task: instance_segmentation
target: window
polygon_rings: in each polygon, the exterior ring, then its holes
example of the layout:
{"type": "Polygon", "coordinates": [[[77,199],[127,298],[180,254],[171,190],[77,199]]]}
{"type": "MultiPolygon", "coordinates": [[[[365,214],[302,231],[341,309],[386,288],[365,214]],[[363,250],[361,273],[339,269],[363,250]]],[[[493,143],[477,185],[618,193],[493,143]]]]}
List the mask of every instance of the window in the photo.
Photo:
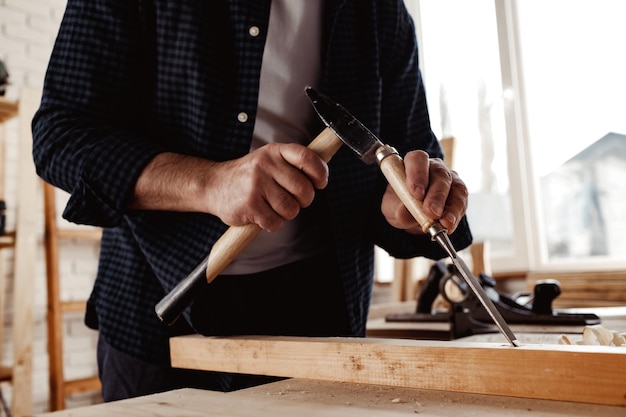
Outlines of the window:
{"type": "Polygon", "coordinates": [[[550,1],[517,1],[521,53],[526,87],[525,91],[531,160],[536,174],[539,206],[537,216],[542,220],[539,237],[541,243],[539,257],[546,266],[572,267],[584,265],[613,267],[626,259],[626,219],[625,206],[626,185],[621,179],[626,178],[626,57],[623,51],[626,40],[626,28],[622,22],[626,12],[626,3],[619,0],[548,0],[550,1]]]}
{"type": "Polygon", "coordinates": [[[456,155],[454,168],[460,173],[470,192],[470,206],[468,214],[476,240],[489,240],[493,254],[513,254],[513,235],[508,174],[506,133],[505,129],[496,19],[493,0],[476,0],[469,2],[461,0],[431,0],[420,2],[421,28],[420,44],[422,49],[425,86],[431,111],[432,125],[436,135],[441,138],[452,136],[456,138],[456,155]]]}
{"type": "Polygon", "coordinates": [[[491,248],[490,257],[494,271],[502,272],[560,268],[583,269],[624,267],[626,263],[626,213],[624,209],[626,152],[626,54],[621,52],[626,41],[626,26],[622,21],[626,13],[626,2],[618,0],[405,0],[415,20],[421,51],[421,63],[434,131],[438,137],[455,136],[457,143],[455,167],[468,186],[470,193],[469,218],[476,240],[488,240],[491,248]]]}

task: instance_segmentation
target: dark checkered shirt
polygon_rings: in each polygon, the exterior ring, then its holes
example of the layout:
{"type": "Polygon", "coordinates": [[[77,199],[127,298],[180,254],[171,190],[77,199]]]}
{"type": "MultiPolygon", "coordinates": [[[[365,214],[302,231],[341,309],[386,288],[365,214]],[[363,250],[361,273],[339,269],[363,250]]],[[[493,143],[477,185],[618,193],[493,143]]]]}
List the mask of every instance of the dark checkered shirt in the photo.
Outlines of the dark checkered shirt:
{"type": "MultiPolygon", "coordinates": [[[[63,217],[75,223],[104,227],[99,267],[86,318],[87,325],[98,328],[112,347],[152,362],[168,362],[168,338],[179,330],[160,324],[153,306],[203,259],[226,227],[217,217],[206,214],[127,210],[127,205],[140,172],[154,156],[167,150],[220,161],[240,157],[249,151],[256,111],[260,71],[271,0],[176,0],[69,0],[48,68],[41,106],[33,121],[35,165],[41,178],[71,193],[63,217]],[[250,26],[260,27],[260,36],[249,35],[250,26]],[[250,116],[244,124],[236,118],[241,111],[250,116]]],[[[403,152],[421,148],[437,158],[442,153],[431,130],[418,63],[415,29],[402,0],[327,0],[324,15],[321,91],[339,102],[384,140],[403,152]]],[[[426,236],[414,237],[388,226],[380,213],[380,200],[386,184],[376,166],[366,166],[347,149],[341,149],[330,163],[330,185],[315,198],[327,203],[334,247],[339,263],[353,335],[363,337],[372,287],[374,243],[398,258],[421,256],[439,258],[445,255],[426,236]]],[[[470,230],[464,220],[452,237],[458,249],[472,243],[470,230]]]]}

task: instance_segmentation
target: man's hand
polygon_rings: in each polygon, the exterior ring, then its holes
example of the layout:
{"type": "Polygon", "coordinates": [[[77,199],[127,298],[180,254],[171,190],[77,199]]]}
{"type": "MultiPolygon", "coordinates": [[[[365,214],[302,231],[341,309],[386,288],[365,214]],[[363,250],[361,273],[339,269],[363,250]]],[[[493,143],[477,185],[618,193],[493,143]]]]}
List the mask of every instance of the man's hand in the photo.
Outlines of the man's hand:
{"type": "Polygon", "coordinates": [[[242,225],[256,222],[263,230],[277,231],[285,221],[295,218],[301,209],[310,205],[315,197],[315,189],[325,188],[328,182],[328,166],[314,151],[298,144],[269,144],[235,160],[218,162],[172,153],[159,154],[143,171],[137,182],[134,195],[129,208],[203,212],[213,214],[229,225],[242,225]]]}
{"type": "Polygon", "coordinates": [[[280,228],[285,221],[295,218],[301,209],[310,205],[315,197],[315,189],[325,188],[328,182],[328,166],[315,152],[301,145],[293,144],[269,144],[241,158],[219,164],[219,170],[215,176],[209,180],[212,186],[206,188],[211,191],[206,201],[211,201],[211,210],[229,225],[238,225],[256,222],[263,230],[274,231],[280,228]]]}
{"type": "MultiPolygon", "coordinates": [[[[412,195],[418,200],[423,202],[423,209],[425,214],[434,219],[438,219],[442,226],[452,233],[465,213],[468,202],[468,192],[466,186],[455,171],[451,170],[439,159],[430,159],[427,153],[420,151],[411,151],[404,158],[407,186],[412,195]]],[[[422,233],[421,228],[389,185],[384,195],[381,206],[382,213],[390,224],[397,228],[406,230],[411,233],[422,233]]]]}

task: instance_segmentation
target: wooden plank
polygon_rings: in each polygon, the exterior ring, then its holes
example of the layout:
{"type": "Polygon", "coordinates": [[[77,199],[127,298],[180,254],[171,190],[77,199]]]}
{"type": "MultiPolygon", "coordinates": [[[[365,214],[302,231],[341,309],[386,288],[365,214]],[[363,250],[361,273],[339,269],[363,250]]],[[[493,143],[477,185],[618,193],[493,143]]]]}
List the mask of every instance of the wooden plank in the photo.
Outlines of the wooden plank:
{"type": "Polygon", "coordinates": [[[516,348],[503,344],[422,341],[387,339],[313,338],[259,336],[255,337],[206,337],[193,335],[172,338],[170,343],[172,366],[184,368],[361,383],[529,398],[569,401],[599,404],[626,405],[626,349],[601,346],[526,345],[516,348]]]}
{"type": "Polygon", "coordinates": [[[100,380],[98,376],[94,376],[85,378],[72,380],[65,380],[63,390],[65,396],[69,396],[74,394],[86,392],[101,391],[101,384],[100,380]]]}
{"type": "Polygon", "coordinates": [[[592,292],[597,291],[601,292],[608,291],[626,291],[626,280],[622,281],[615,280],[613,281],[596,280],[598,281],[567,281],[560,285],[562,291],[566,293],[570,291],[583,291],[581,290],[592,292]]]}
{"type": "Polygon", "coordinates": [[[1,116],[0,117],[0,161],[2,165],[0,171],[0,199],[5,200],[5,192],[6,160],[6,126],[5,126],[1,116]]]}
{"type": "Polygon", "coordinates": [[[11,381],[13,376],[13,371],[11,367],[5,366],[0,366],[0,382],[11,381]]]}
{"type": "Polygon", "coordinates": [[[31,89],[22,89],[19,105],[19,139],[18,188],[16,222],[15,257],[14,311],[13,336],[14,340],[12,414],[19,416],[32,415],[32,349],[34,334],[34,283],[38,225],[37,206],[38,208],[37,189],[38,182],[32,156],[32,137],[30,123],[39,103],[39,93],[31,89]]]}
{"type": "Polygon", "coordinates": [[[626,301],[626,270],[609,271],[537,272],[530,272],[527,277],[526,282],[527,286],[531,291],[538,281],[549,279],[555,279],[559,281],[561,289],[561,294],[554,300],[553,305],[556,307],[572,307],[615,306],[624,305],[626,301]]]}
{"type": "Polygon", "coordinates": [[[488,240],[483,242],[475,242],[470,245],[469,250],[471,255],[472,263],[472,272],[474,276],[479,277],[481,273],[491,276],[492,274],[489,256],[490,246],[488,240]]]}
{"type": "Polygon", "coordinates": [[[84,313],[86,310],[86,301],[82,300],[80,301],[68,301],[60,302],[60,306],[62,314],[63,313],[84,313]]]}
{"type": "MultiPolygon", "coordinates": [[[[6,127],[2,115],[6,100],[0,97],[0,200],[5,200],[6,154],[6,127]]],[[[0,343],[5,342],[5,330],[4,326],[5,322],[6,300],[6,258],[4,254],[0,254],[0,343]]],[[[9,248],[14,247],[15,241],[15,234],[6,231],[6,225],[4,225],[3,235],[0,235],[0,249],[9,248]]],[[[0,363],[3,363],[3,358],[4,352],[0,346],[0,363]]],[[[5,380],[3,375],[3,380],[5,380]]]]}
{"type": "Polygon", "coordinates": [[[449,168],[454,168],[454,164],[456,153],[455,154],[456,146],[456,141],[455,137],[448,137],[440,139],[440,143],[444,154],[444,159],[446,166],[451,167],[449,168]]]}
{"type": "Polygon", "coordinates": [[[85,240],[100,241],[102,234],[102,229],[98,228],[84,227],[86,228],[71,228],[57,229],[58,238],[63,239],[72,239],[85,240]]]}
{"type": "Polygon", "coordinates": [[[45,245],[47,300],[47,338],[49,369],[49,387],[50,395],[49,406],[51,411],[59,410],[65,407],[63,352],[63,310],[60,300],[60,278],[58,229],[56,223],[55,188],[46,182],[42,182],[44,203],[44,226],[45,232],[44,239],[45,245]]]}
{"type": "Polygon", "coordinates": [[[600,308],[619,307],[624,305],[624,302],[612,301],[596,299],[592,299],[588,298],[584,300],[570,300],[566,298],[560,297],[553,301],[553,307],[562,308],[591,308],[595,307],[600,308]]]}
{"type": "Polygon", "coordinates": [[[10,100],[0,96],[0,124],[14,117],[18,114],[18,101],[10,100]]]}
{"type": "Polygon", "coordinates": [[[76,227],[59,227],[57,220],[56,199],[58,190],[50,184],[42,181],[44,201],[44,218],[45,234],[44,239],[45,247],[47,286],[47,313],[49,371],[50,411],[65,409],[66,405],[66,397],[71,394],[83,392],[100,390],[100,383],[97,376],[76,380],[66,380],[64,371],[63,324],[63,314],[84,312],[86,308],[86,300],[70,301],[62,301],[60,296],[61,280],[59,263],[62,239],[72,239],[96,241],[102,237],[102,228],[80,226],[76,227]]]}
{"type": "Polygon", "coordinates": [[[621,301],[621,303],[616,303],[619,305],[624,305],[626,301],[626,290],[622,291],[584,291],[586,290],[579,291],[575,291],[564,291],[560,297],[561,298],[569,300],[592,300],[615,301],[621,301]]]}
{"type": "Polygon", "coordinates": [[[0,236],[0,249],[14,247],[15,245],[15,231],[12,231],[5,233],[5,235],[0,236]]]}
{"type": "Polygon", "coordinates": [[[534,285],[535,282],[539,280],[550,279],[556,279],[563,283],[574,280],[585,281],[592,283],[596,280],[611,280],[626,281],[626,271],[622,270],[616,270],[614,271],[596,271],[574,272],[529,272],[527,275],[527,280],[529,284],[534,285]]]}

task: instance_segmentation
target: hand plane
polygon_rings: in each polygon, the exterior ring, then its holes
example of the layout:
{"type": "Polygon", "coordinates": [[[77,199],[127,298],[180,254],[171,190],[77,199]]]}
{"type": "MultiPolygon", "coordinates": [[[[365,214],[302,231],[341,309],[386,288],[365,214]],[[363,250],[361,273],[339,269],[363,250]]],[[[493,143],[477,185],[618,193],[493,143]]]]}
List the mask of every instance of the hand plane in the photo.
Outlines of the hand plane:
{"type": "MultiPolygon", "coordinates": [[[[458,278],[458,272],[455,266],[440,260],[434,263],[417,298],[417,305],[414,313],[390,314],[384,318],[389,322],[451,322],[451,338],[455,338],[496,331],[489,324],[492,320],[473,293],[466,288],[465,283],[458,278]],[[448,311],[436,311],[433,307],[438,294],[450,305],[448,311]]],[[[555,326],[582,326],[600,323],[600,318],[594,314],[563,313],[553,310],[552,303],[561,293],[560,282],[552,279],[537,282],[531,295],[510,296],[496,290],[496,282],[492,276],[482,273],[477,278],[485,292],[508,324],[555,326]]]]}

